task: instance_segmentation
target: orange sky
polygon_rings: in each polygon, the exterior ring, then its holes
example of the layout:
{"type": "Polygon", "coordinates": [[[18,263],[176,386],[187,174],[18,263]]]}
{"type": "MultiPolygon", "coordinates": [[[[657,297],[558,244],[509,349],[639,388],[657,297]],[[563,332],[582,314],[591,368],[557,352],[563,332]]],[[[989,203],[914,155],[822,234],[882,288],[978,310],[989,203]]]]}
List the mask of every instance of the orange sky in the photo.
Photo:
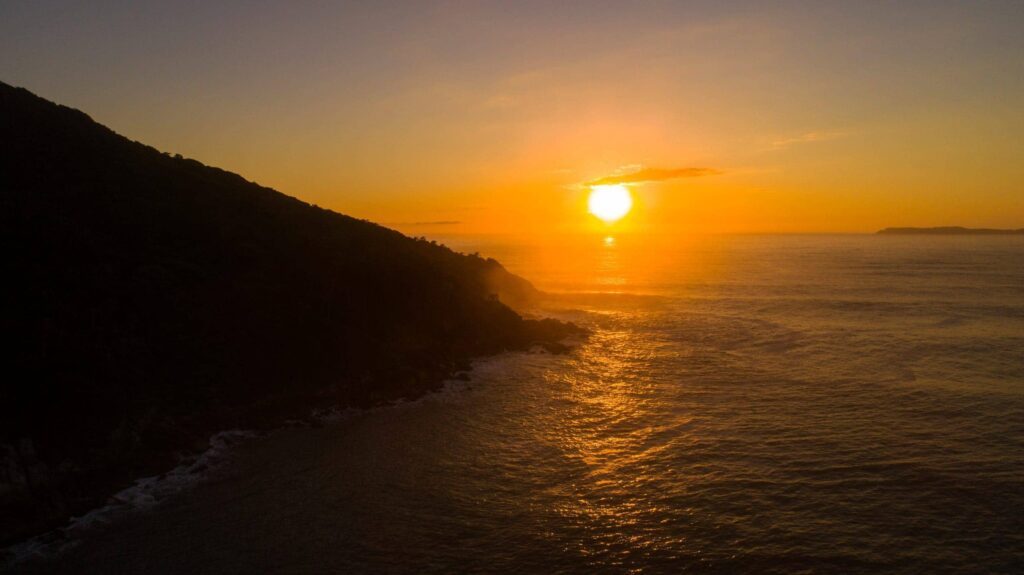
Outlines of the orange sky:
{"type": "Polygon", "coordinates": [[[693,232],[844,232],[912,225],[1024,227],[1024,5],[1018,2],[935,3],[737,2],[641,3],[595,2],[551,7],[549,2],[487,3],[440,2],[382,3],[359,7],[230,2],[186,7],[139,3],[5,3],[0,9],[0,79],[85,111],[125,136],[226,169],[327,208],[389,224],[412,234],[600,230],[603,226],[586,213],[585,183],[638,173],[648,181],[631,183],[636,207],[615,229],[693,232]]]}

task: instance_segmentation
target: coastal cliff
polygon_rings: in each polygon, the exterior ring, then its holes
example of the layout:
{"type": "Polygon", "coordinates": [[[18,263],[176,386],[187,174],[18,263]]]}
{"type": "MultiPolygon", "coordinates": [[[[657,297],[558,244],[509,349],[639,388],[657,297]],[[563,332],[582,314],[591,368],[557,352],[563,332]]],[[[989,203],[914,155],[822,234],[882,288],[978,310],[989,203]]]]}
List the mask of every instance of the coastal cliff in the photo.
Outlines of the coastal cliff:
{"type": "Polygon", "coordinates": [[[552,320],[526,320],[506,305],[526,303],[538,295],[534,287],[490,259],[459,254],[436,244],[308,204],[230,173],[128,140],[78,112],[0,82],[0,236],[3,253],[2,313],[9,342],[2,353],[7,371],[0,387],[0,542],[11,542],[60,524],[70,516],[94,507],[134,478],[167,470],[182,456],[200,449],[211,434],[224,428],[266,428],[324,406],[363,406],[421,394],[468,367],[471,358],[540,344],[550,347],[579,328],[552,320]]]}

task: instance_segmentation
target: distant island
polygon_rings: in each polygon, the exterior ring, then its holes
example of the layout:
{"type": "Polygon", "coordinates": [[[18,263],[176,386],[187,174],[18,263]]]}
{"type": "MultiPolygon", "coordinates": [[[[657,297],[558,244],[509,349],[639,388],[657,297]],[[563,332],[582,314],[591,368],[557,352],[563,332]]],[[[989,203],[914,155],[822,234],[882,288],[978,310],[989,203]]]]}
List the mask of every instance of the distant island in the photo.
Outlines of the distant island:
{"type": "Polygon", "coordinates": [[[944,227],[930,227],[926,228],[906,227],[895,227],[882,229],[876,234],[893,235],[1024,235],[1024,228],[1018,229],[969,228],[957,226],[946,226],[944,227]]]}
{"type": "Polygon", "coordinates": [[[308,416],[315,407],[368,406],[425,393],[469,369],[473,357],[539,346],[554,352],[565,350],[559,341],[583,330],[560,321],[524,319],[508,305],[525,305],[540,292],[492,259],[456,253],[444,246],[308,204],[230,173],[123,138],[77,110],[55,104],[0,82],[0,237],[6,274],[0,286],[0,310],[9,339],[3,348],[4,381],[0,386],[0,546],[54,527],[99,505],[135,479],[168,471],[183,458],[204,450],[211,435],[221,430],[265,428],[308,416]]]}

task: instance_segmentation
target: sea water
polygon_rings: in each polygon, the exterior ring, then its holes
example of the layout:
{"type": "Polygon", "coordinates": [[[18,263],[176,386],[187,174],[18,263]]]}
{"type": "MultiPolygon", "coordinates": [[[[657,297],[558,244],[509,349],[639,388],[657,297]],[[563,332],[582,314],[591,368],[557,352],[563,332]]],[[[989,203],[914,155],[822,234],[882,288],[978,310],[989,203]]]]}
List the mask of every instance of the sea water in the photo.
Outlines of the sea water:
{"type": "Polygon", "coordinates": [[[27,571],[153,573],[517,572],[521,573],[1024,573],[1024,237],[728,236],[673,238],[598,235],[566,239],[453,236],[439,239],[458,250],[495,257],[553,296],[536,312],[578,322],[593,333],[566,356],[516,352],[478,362],[469,383],[452,382],[445,391],[393,407],[352,414],[318,429],[290,428],[234,447],[230,459],[205,481],[145,509],[77,532],[61,552],[20,564],[27,571]]]}

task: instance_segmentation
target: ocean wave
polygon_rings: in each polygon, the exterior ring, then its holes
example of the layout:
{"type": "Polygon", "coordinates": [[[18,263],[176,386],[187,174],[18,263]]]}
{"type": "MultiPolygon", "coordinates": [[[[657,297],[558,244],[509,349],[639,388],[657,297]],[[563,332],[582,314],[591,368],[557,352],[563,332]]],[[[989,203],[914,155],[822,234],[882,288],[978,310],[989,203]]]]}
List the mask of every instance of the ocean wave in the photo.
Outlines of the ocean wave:
{"type": "Polygon", "coordinates": [[[109,498],[107,504],[80,516],[71,518],[65,526],[10,546],[0,554],[0,567],[7,568],[33,557],[45,557],[60,553],[78,544],[79,540],[75,536],[83,532],[108,523],[131,512],[152,508],[168,496],[188,488],[209,477],[211,471],[223,465],[231,448],[242,441],[257,437],[258,433],[248,430],[233,429],[219,432],[210,437],[208,448],[196,457],[190,458],[167,473],[138,479],[133,485],[120,491],[109,498]]]}

